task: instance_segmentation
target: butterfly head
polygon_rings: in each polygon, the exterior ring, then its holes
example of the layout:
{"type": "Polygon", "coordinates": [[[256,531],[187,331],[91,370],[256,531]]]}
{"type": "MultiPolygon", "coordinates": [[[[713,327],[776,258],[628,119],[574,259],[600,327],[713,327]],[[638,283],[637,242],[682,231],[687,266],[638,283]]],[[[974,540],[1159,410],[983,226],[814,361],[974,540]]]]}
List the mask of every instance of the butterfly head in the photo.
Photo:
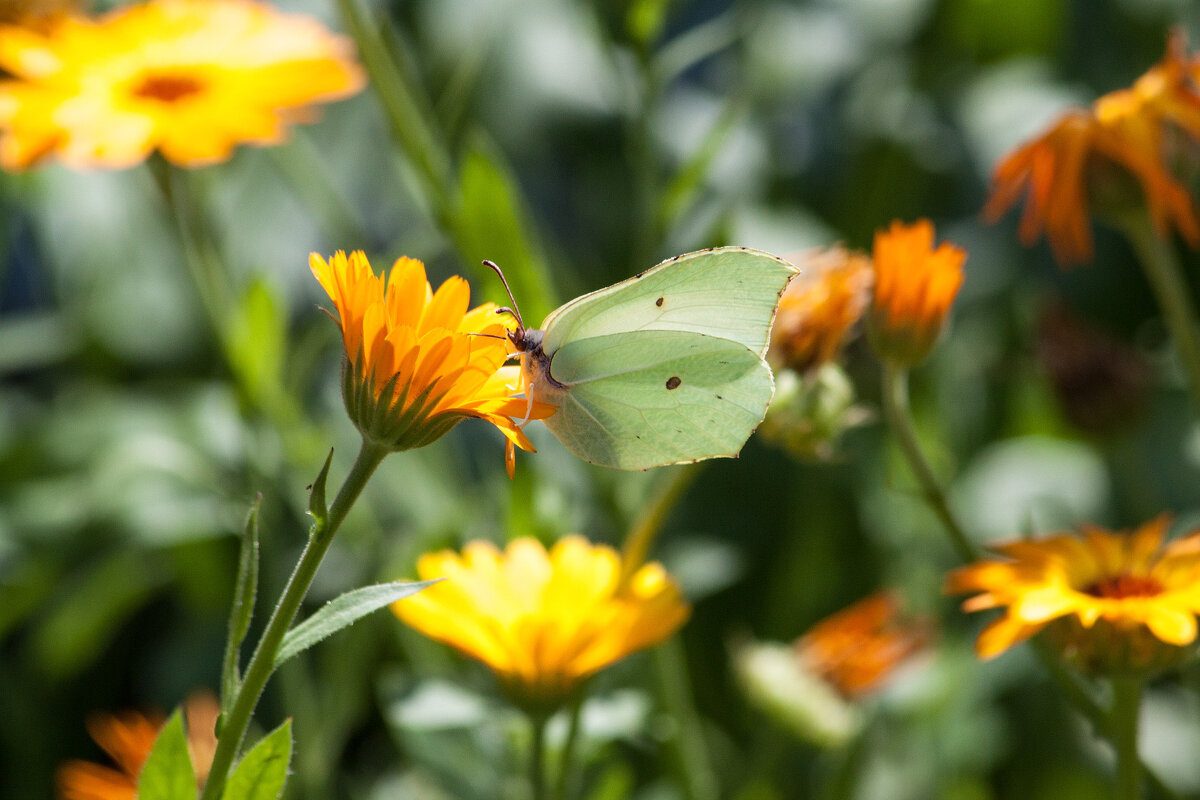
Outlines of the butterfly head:
{"type": "Polygon", "coordinates": [[[530,353],[540,350],[543,339],[542,331],[525,327],[515,298],[500,267],[495,263],[489,260],[483,260],[482,264],[495,271],[500,278],[512,305],[508,307],[497,308],[496,313],[508,313],[517,321],[517,327],[508,332],[508,337],[519,353],[530,353]]]}

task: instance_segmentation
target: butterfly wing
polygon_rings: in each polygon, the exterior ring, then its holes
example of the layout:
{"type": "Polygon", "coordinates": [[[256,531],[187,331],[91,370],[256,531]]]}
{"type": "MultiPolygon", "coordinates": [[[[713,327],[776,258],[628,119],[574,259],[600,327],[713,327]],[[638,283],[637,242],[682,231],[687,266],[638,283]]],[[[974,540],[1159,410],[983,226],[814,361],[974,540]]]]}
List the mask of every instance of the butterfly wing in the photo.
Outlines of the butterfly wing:
{"type": "Polygon", "coordinates": [[[583,296],[553,311],[543,324],[544,335],[543,350],[550,355],[569,342],[607,335],[640,331],[687,331],[737,342],[760,357],[766,353],[770,329],[781,292],[798,269],[774,255],[741,247],[725,247],[679,255],[622,282],[583,296]]]}
{"type": "Polygon", "coordinates": [[[550,365],[551,376],[566,388],[539,390],[538,399],[554,403],[559,410],[544,423],[571,452],[592,463],[630,471],[721,456],[734,457],[761,420],[774,390],[770,369],[758,354],[737,341],[687,331],[637,330],[569,341],[553,353],[550,365]]]}

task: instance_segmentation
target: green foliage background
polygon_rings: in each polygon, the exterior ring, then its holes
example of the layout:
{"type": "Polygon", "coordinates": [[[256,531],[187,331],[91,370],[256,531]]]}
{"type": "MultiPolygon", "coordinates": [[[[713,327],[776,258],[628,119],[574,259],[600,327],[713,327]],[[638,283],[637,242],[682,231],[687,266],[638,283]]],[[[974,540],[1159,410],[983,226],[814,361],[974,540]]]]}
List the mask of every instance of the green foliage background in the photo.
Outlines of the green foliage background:
{"type": "MultiPolygon", "coordinates": [[[[410,92],[407,122],[394,131],[373,90],[331,107],[282,149],[242,149],[230,163],[173,177],[175,197],[209,227],[227,284],[218,296],[216,335],[189,277],[182,245],[149,168],[83,174],[53,166],[0,178],[0,729],[0,797],[49,797],[54,768],[66,758],[104,759],[83,724],[91,711],[176,706],[192,687],[216,687],[242,518],[262,492],[262,597],[275,597],[305,540],[305,490],[332,444],[335,476],[344,474],[357,442],[338,395],[339,341],[307,264],[307,253],[365,248],[378,270],[403,253],[426,261],[435,279],[466,274],[478,299],[504,299],[482,257],[504,265],[528,319],[677,253],[728,242],[786,254],[839,241],[866,250],[876,228],[925,216],[970,254],[950,333],[913,381],[917,423],[971,535],[982,543],[1089,521],[1125,528],[1172,510],[1179,530],[1197,520],[1200,435],[1150,293],[1124,241],[1101,226],[1093,265],[1059,271],[1044,244],[1026,250],[1016,242],[1014,213],[995,226],[979,220],[990,170],[1000,154],[1040,130],[1064,106],[1128,84],[1159,58],[1172,24],[1200,34],[1200,6],[1173,0],[732,0],[415,0],[362,6],[396,56],[410,92]],[[1133,348],[1149,368],[1144,397],[1095,431],[1072,424],[1038,357],[1039,319],[1057,304],[1133,348]]],[[[601,675],[586,714],[581,798],[863,798],[968,800],[1103,797],[1111,757],[1022,649],[979,665],[969,649],[982,620],[964,618],[939,588],[955,557],[876,420],[848,433],[832,463],[802,463],[755,439],[737,460],[709,464],[669,520],[655,552],[682,579],[696,612],[677,640],[601,675]],[[748,706],[731,677],[729,645],[740,636],[785,640],[878,586],[900,586],[917,607],[944,620],[936,653],[872,706],[872,721],[859,748],[829,753],[790,739],[748,706]],[[835,796],[839,773],[855,776],[853,793],[835,796]]],[[[294,716],[293,798],[519,797],[524,730],[485,672],[379,613],[290,662],[273,681],[257,716],[263,732],[294,716]]],[[[670,473],[616,474],[575,461],[539,428],[537,456],[520,456],[516,481],[504,477],[501,436],[469,421],[432,447],[385,460],[317,577],[309,608],[359,584],[410,577],[419,553],[481,537],[585,535],[614,543],[670,473]]],[[[1152,688],[1144,713],[1144,756],[1183,797],[1200,795],[1200,710],[1194,669],[1152,688]]],[[[845,358],[864,405],[877,406],[878,370],[860,341],[845,358]]],[[[333,3],[280,3],[345,28],[333,3]]],[[[1072,399],[1094,409],[1111,400],[1103,381],[1072,399]]],[[[1183,254],[1191,277],[1200,258],[1183,254]]]]}

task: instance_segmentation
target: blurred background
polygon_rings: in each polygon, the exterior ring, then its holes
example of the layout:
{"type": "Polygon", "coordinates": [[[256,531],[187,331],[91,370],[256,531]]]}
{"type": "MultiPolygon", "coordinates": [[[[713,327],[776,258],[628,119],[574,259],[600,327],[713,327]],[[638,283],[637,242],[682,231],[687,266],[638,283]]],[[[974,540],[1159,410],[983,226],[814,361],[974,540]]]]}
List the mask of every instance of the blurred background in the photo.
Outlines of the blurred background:
{"type": "MultiPolygon", "coordinates": [[[[364,248],[378,270],[403,253],[427,262],[434,285],[454,273],[470,278],[475,300],[504,300],[482,257],[503,265],[531,324],[562,302],[685,251],[731,243],[787,254],[837,243],[868,251],[875,229],[924,217],[970,254],[948,335],[913,377],[914,414],[955,507],[978,543],[1092,522],[1125,529],[1170,510],[1179,531],[1200,520],[1200,436],[1150,291],[1124,240],[1098,225],[1095,262],[1063,272],[1045,247],[1017,244],[1015,211],[993,226],[979,217],[995,161],[1073,105],[1128,85],[1161,57],[1172,25],[1200,36],[1200,5],[1182,0],[599,0],[411,0],[361,5],[398,56],[447,164],[425,168],[400,154],[374,90],[330,106],[279,149],[241,148],[229,163],[187,173],[186,191],[232,281],[224,334],[212,332],[149,168],[83,173],[50,166],[0,180],[0,797],[51,797],[54,768],[67,758],[104,759],[84,726],[95,710],[173,708],[194,687],[216,688],[240,530],[252,500],[262,493],[260,626],[306,539],[306,490],[332,445],[335,480],[346,472],[358,441],[339,397],[341,344],[307,254],[364,248]]],[[[878,421],[878,367],[860,339],[842,359],[863,414],[820,458],[800,457],[756,436],[738,459],[707,464],[671,514],[652,554],[677,575],[695,609],[677,640],[600,675],[584,714],[581,798],[861,798],[970,800],[1103,797],[1111,755],[1055,692],[1025,647],[980,665],[970,649],[980,625],[940,595],[944,572],[958,562],[878,421]],[[881,587],[897,587],[914,609],[938,621],[936,642],[887,689],[862,702],[867,724],[855,743],[829,749],[796,737],[749,705],[735,678],[730,649],[745,639],[791,641],[816,621],[881,587]]],[[[383,611],[289,663],[273,681],[256,716],[265,731],[294,714],[297,746],[288,798],[518,798],[523,727],[485,670],[420,637],[383,611]]],[[[318,574],[308,608],[361,584],[412,577],[419,553],[476,539],[579,532],[614,545],[673,470],[620,474],[578,462],[538,425],[529,426],[540,453],[519,456],[516,480],[505,477],[500,434],[468,421],[432,447],[387,458],[318,574]]],[[[1200,702],[1175,679],[1151,690],[1144,713],[1144,757],[1181,796],[1200,796],[1200,702]]],[[[344,29],[333,2],[278,2],[344,29]]],[[[1191,276],[1200,255],[1182,252],[1191,276]]]]}

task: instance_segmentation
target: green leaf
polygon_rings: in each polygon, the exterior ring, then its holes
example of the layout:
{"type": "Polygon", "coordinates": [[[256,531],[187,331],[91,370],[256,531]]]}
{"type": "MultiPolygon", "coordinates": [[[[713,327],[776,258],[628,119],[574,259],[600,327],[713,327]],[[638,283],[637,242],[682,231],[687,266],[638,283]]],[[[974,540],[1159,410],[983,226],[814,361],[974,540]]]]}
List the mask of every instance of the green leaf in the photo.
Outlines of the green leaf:
{"type": "Polygon", "coordinates": [[[222,673],[222,696],[228,700],[234,698],[240,678],[238,669],[240,647],[249,629],[255,603],[259,564],[259,541],[258,514],[261,502],[260,493],[251,507],[244,527],[239,556],[238,569],[233,600],[231,606],[224,663],[222,673]]]}
{"type": "Polygon", "coordinates": [[[226,345],[231,366],[237,375],[239,384],[253,403],[268,408],[282,393],[283,360],[286,349],[286,321],[282,306],[271,286],[260,278],[249,285],[230,315],[226,331],[226,345]]]}
{"type": "MultiPolygon", "coordinates": [[[[551,283],[542,259],[531,241],[530,228],[515,179],[505,167],[495,146],[480,134],[472,138],[463,159],[460,176],[461,207],[454,221],[457,243],[462,256],[472,268],[479,267],[483,259],[492,260],[502,268],[528,323],[534,325],[555,306],[551,283]]],[[[509,304],[499,282],[490,270],[477,272],[480,287],[494,287],[485,293],[505,304],[509,304]]]]}
{"type": "Polygon", "coordinates": [[[396,582],[369,586],[350,591],[334,599],[286,634],[275,660],[276,668],[292,657],[332,634],[352,624],[360,618],[384,606],[409,596],[441,580],[439,579],[421,582],[396,582]]]}
{"type": "Polygon", "coordinates": [[[181,711],[177,708],[159,734],[138,778],[137,795],[140,800],[196,800],[196,781],[189,755],[181,711]]]}
{"type": "Polygon", "coordinates": [[[317,477],[312,484],[310,488],[308,513],[313,517],[317,525],[322,526],[327,517],[328,509],[326,502],[326,483],[333,455],[333,449],[331,448],[323,465],[317,477]]]}
{"type": "Polygon", "coordinates": [[[258,742],[236,767],[227,784],[222,796],[223,800],[276,800],[282,793],[287,778],[292,750],[291,720],[288,719],[271,733],[258,742]]]}

